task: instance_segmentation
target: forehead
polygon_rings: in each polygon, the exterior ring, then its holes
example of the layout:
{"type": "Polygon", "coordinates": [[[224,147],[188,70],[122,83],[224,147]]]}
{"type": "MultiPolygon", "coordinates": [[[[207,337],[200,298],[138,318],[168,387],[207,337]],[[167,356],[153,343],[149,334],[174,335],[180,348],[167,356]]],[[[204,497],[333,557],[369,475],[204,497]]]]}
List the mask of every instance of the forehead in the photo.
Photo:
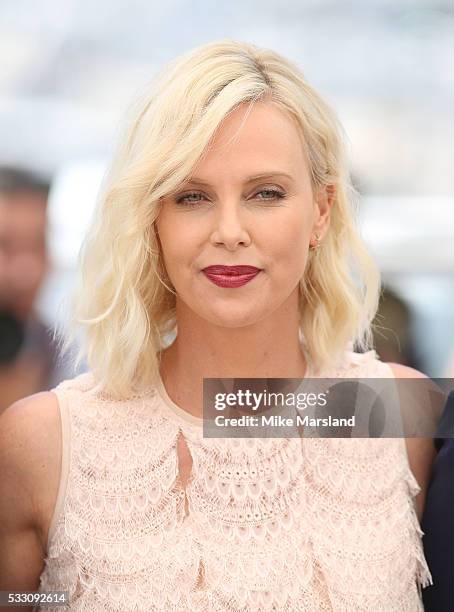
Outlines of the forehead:
{"type": "Polygon", "coordinates": [[[203,158],[197,166],[197,176],[203,171],[209,174],[226,168],[247,174],[275,168],[297,174],[302,165],[306,165],[302,136],[295,122],[287,112],[271,103],[257,102],[252,107],[247,103],[242,104],[230,113],[221,123],[217,129],[203,158]]]}

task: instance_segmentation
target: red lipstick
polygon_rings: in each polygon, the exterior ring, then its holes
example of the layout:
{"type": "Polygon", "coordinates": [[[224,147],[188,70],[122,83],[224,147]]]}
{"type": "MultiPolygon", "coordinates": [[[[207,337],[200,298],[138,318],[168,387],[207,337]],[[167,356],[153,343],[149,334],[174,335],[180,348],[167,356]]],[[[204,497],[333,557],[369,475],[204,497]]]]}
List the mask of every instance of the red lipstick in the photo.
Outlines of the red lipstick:
{"type": "Polygon", "coordinates": [[[243,285],[252,280],[262,270],[253,266],[243,265],[232,266],[216,265],[205,267],[202,271],[210,281],[219,286],[227,288],[235,288],[243,285]]]}

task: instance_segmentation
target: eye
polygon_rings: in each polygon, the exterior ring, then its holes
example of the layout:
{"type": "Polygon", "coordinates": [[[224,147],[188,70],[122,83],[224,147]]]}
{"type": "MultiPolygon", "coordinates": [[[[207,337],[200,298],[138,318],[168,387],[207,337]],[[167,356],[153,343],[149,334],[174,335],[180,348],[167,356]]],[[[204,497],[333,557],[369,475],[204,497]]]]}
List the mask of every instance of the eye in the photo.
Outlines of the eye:
{"type": "Polygon", "coordinates": [[[277,189],[273,188],[265,188],[258,192],[257,192],[256,196],[260,195],[261,194],[268,194],[268,197],[262,197],[257,199],[266,200],[270,200],[281,199],[285,197],[285,193],[277,189]]]}
{"type": "Polygon", "coordinates": [[[199,203],[204,197],[202,193],[198,192],[190,192],[179,196],[176,199],[176,203],[183,206],[192,206],[199,203]]]}

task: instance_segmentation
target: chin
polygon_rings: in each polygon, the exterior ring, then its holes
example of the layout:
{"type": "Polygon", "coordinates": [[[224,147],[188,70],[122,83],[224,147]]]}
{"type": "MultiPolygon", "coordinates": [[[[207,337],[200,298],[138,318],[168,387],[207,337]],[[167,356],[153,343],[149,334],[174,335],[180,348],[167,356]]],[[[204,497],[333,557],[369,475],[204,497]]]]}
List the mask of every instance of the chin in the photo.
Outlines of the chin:
{"type": "Polygon", "coordinates": [[[210,322],[218,326],[227,328],[232,329],[241,328],[251,326],[259,322],[263,317],[258,316],[256,311],[253,313],[246,317],[244,313],[240,315],[236,316],[232,316],[232,313],[229,313],[224,316],[216,316],[206,317],[210,322]]]}

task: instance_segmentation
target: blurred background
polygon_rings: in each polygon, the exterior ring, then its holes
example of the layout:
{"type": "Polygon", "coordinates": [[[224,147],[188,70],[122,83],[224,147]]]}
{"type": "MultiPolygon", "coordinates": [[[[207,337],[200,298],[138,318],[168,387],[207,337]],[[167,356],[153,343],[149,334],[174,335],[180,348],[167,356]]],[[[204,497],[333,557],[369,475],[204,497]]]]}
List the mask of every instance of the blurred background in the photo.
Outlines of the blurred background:
{"type": "Polygon", "coordinates": [[[15,399],[52,386],[76,373],[70,363],[58,360],[51,334],[54,323],[65,316],[64,300],[72,283],[76,258],[122,118],[132,100],[165,61],[197,45],[227,36],[273,48],[298,63],[308,79],[337,111],[349,137],[350,156],[355,184],[361,193],[361,226],[363,235],[380,264],[386,289],[377,321],[376,346],[382,359],[410,364],[435,377],[454,377],[454,47],[454,2],[450,0],[256,0],[215,3],[205,0],[159,2],[152,0],[0,0],[0,278],[0,410],[15,399]]]}

